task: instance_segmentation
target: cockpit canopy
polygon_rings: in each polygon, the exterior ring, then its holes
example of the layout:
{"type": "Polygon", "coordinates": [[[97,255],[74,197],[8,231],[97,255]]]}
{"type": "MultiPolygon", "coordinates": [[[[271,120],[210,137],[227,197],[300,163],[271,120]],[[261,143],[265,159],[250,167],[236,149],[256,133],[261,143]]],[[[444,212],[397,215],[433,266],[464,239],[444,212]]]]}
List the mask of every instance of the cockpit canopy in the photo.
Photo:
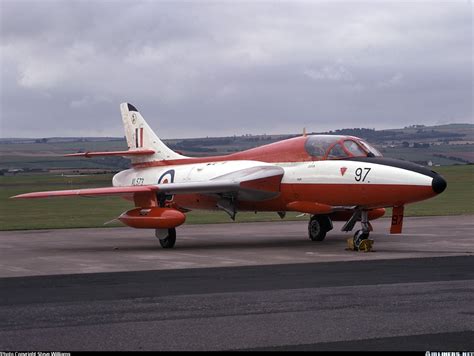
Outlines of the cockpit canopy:
{"type": "Polygon", "coordinates": [[[354,157],[380,157],[383,155],[376,149],[363,140],[355,137],[349,136],[327,135],[310,135],[305,143],[305,148],[308,154],[313,157],[321,160],[328,159],[340,159],[354,157]]]}

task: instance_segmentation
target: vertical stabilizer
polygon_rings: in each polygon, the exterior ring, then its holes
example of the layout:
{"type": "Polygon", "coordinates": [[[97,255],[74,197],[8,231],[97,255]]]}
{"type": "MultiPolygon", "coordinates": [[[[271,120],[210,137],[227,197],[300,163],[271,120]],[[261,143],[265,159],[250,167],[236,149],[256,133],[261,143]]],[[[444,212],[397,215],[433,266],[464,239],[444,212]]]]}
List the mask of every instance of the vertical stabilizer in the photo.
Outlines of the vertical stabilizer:
{"type": "Polygon", "coordinates": [[[120,108],[128,147],[130,151],[151,149],[155,151],[155,154],[147,157],[132,157],[132,163],[146,162],[150,161],[182,159],[183,158],[187,158],[175,152],[165,145],[152,130],[142,116],[134,106],[128,103],[121,103],[120,108]]]}

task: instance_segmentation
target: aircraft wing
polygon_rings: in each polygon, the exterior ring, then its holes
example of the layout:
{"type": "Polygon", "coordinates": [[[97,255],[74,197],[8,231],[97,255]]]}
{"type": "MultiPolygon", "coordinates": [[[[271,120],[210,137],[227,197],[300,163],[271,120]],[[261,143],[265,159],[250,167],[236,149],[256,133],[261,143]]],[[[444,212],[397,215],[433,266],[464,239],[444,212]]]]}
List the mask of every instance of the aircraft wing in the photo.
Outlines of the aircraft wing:
{"type": "Polygon", "coordinates": [[[207,181],[159,184],[155,186],[161,192],[172,195],[177,194],[233,194],[237,199],[247,201],[259,201],[274,198],[280,194],[280,185],[284,172],[283,168],[276,166],[257,166],[239,170],[219,176],[207,181]]]}
{"type": "Polygon", "coordinates": [[[284,172],[281,167],[273,166],[260,166],[235,171],[231,173],[206,181],[177,183],[169,183],[153,185],[131,186],[123,186],[83,189],[35,192],[17,195],[11,198],[20,199],[81,196],[93,197],[96,196],[132,196],[138,193],[150,193],[155,194],[159,192],[169,194],[234,194],[238,199],[248,201],[263,200],[270,199],[279,195],[279,186],[284,172]]]}
{"type": "Polygon", "coordinates": [[[54,197],[84,196],[112,196],[116,195],[121,196],[133,196],[134,193],[146,193],[152,192],[159,189],[155,186],[131,186],[127,187],[114,187],[92,188],[87,189],[65,190],[53,191],[35,192],[22,194],[11,197],[11,198],[18,199],[47,198],[54,197]]]}

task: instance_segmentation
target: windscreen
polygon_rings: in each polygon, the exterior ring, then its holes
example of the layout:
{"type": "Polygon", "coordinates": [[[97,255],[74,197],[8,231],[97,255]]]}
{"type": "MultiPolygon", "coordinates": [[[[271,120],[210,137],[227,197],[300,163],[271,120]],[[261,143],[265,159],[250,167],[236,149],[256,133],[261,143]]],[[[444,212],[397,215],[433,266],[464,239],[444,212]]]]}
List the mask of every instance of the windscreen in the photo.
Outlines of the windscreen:
{"type": "Polygon", "coordinates": [[[378,157],[382,157],[383,155],[375,148],[366,142],[362,140],[359,140],[359,142],[364,148],[365,149],[369,152],[373,154],[374,156],[378,157]]]}
{"type": "Polygon", "coordinates": [[[355,141],[351,140],[345,140],[344,142],[344,146],[351,155],[357,157],[366,156],[367,154],[355,141]]]}

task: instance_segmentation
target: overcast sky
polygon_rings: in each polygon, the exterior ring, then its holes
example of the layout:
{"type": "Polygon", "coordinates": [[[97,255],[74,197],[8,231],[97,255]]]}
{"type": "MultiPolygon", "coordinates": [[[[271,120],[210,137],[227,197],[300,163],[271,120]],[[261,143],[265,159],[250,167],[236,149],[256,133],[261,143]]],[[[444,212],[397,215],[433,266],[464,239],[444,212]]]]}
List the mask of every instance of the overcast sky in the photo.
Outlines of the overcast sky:
{"type": "Polygon", "coordinates": [[[412,124],[432,124],[473,121],[472,93],[473,89],[473,4],[469,1],[432,2],[354,2],[286,2],[268,1],[262,2],[104,1],[44,1],[1,0],[1,137],[100,136],[123,136],[119,104],[125,100],[135,105],[159,136],[166,138],[216,136],[251,133],[299,133],[304,126],[309,132],[347,127],[396,128],[412,124]]]}

